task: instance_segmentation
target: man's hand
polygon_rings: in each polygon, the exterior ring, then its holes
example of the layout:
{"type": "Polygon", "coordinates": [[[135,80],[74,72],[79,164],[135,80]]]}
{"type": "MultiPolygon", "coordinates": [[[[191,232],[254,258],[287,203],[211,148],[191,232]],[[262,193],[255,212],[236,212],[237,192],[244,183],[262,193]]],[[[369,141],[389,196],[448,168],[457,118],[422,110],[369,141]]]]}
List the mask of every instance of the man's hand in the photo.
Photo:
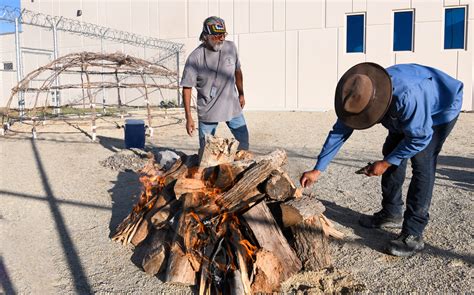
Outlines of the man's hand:
{"type": "Polygon", "coordinates": [[[195,124],[193,119],[192,118],[188,118],[186,121],[186,126],[187,132],[189,136],[192,136],[195,129],[195,124]]]}
{"type": "Polygon", "coordinates": [[[365,175],[370,176],[379,176],[383,174],[391,165],[390,163],[384,160],[380,161],[377,161],[367,167],[365,175]]]}
{"type": "Polygon", "coordinates": [[[243,94],[239,95],[239,101],[242,109],[244,108],[245,104],[245,99],[243,94]]]}
{"type": "Polygon", "coordinates": [[[300,183],[303,188],[309,187],[313,185],[318,179],[320,174],[321,174],[321,171],[317,170],[312,170],[304,172],[300,179],[300,183]]]}

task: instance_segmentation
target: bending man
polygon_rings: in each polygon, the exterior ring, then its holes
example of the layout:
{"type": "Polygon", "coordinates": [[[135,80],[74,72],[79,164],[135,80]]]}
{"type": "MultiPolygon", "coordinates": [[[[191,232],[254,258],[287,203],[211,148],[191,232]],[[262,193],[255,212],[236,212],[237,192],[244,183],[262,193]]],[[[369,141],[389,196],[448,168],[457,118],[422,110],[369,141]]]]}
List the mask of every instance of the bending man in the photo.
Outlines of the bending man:
{"type": "Polygon", "coordinates": [[[312,185],[326,168],[343,144],[350,136],[354,129],[366,129],[380,122],[389,131],[382,150],[384,158],[367,166],[362,172],[368,176],[381,176],[382,196],[382,210],[370,216],[362,216],[359,221],[362,226],[370,228],[401,227],[401,232],[397,239],[390,241],[387,248],[388,253],[398,256],[409,256],[424,248],[422,235],[429,218],[429,211],[435,178],[437,158],[447,137],[454,126],[461,109],[463,83],[436,69],[416,64],[408,64],[396,65],[385,69],[375,63],[362,63],[351,68],[342,77],[338,83],[335,98],[335,108],[338,119],[327,138],[313,170],[305,172],[300,179],[301,185],[305,187],[312,185]],[[413,173],[406,199],[406,209],[403,215],[402,186],[405,179],[407,160],[410,159],[413,173]]]}

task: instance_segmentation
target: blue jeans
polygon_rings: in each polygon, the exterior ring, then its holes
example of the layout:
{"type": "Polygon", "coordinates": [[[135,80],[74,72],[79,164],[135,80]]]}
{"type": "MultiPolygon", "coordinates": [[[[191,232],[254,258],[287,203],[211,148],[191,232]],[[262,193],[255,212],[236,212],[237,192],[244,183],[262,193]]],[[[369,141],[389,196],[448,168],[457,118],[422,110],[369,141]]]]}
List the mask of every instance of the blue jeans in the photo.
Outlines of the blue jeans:
{"type": "MultiPolygon", "coordinates": [[[[238,150],[249,150],[249,135],[246,123],[243,114],[240,115],[226,122],[226,123],[229,128],[235,139],[239,141],[239,145],[238,150]]],[[[200,149],[204,148],[205,142],[205,135],[208,134],[215,135],[216,129],[219,122],[205,122],[199,121],[199,137],[200,149]]]]}
{"type": "MultiPolygon", "coordinates": [[[[429,220],[429,209],[431,202],[438,156],[447,137],[455,125],[457,117],[450,122],[441,125],[433,126],[433,135],[431,140],[426,148],[411,158],[412,171],[413,175],[408,190],[406,202],[406,209],[404,213],[404,220],[402,228],[402,232],[417,236],[421,236],[429,220]]],[[[407,160],[403,160],[399,166],[392,165],[382,176],[381,184],[382,188],[382,206],[384,211],[393,216],[401,216],[403,211],[402,188],[406,173],[407,160]]],[[[404,134],[389,133],[383,146],[383,155],[386,156],[393,151],[400,141],[404,138],[404,134]]]]}

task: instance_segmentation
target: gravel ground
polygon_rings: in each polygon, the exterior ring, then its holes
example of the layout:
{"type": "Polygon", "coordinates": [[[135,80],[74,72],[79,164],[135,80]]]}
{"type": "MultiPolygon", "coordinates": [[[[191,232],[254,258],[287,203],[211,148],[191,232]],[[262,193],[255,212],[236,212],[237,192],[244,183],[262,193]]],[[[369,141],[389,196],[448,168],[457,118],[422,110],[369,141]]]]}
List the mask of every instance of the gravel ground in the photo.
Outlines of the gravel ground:
{"type": "MultiPolygon", "coordinates": [[[[0,139],[0,166],[2,170],[0,180],[0,293],[54,294],[59,293],[190,293],[191,289],[181,286],[161,283],[157,278],[146,275],[133,263],[132,250],[110,241],[111,231],[129,212],[140,190],[137,176],[133,171],[146,159],[138,153],[123,150],[123,130],[115,127],[123,124],[123,120],[108,117],[99,120],[98,142],[93,143],[88,136],[89,122],[49,122],[38,128],[38,140],[31,141],[28,124],[13,124],[11,133],[0,139]]],[[[474,114],[462,113],[440,156],[431,210],[431,220],[425,232],[426,250],[410,258],[397,258],[383,253],[384,244],[395,236],[396,232],[363,229],[357,222],[361,213],[371,213],[380,209],[380,179],[357,175],[353,172],[367,163],[381,158],[381,148],[386,132],[381,126],[354,133],[316,185],[309,191],[326,205],[326,214],[346,236],[342,241],[331,241],[332,256],[337,270],[352,275],[357,283],[364,284],[369,292],[410,292],[473,293],[473,219],[474,161],[473,138],[474,114]]],[[[284,112],[246,112],[251,138],[251,149],[260,155],[281,147],[288,151],[290,176],[296,181],[301,173],[314,165],[314,159],[335,119],[334,113],[284,112]]],[[[190,154],[195,153],[198,146],[197,136],[187,137],[181,111],[168,111],[167,115],[156,113],[155,136],[147,139],[147,147],[156,151],[168,150],[190,154]]],[[[319,282],[321,273],[302,273],[285,283],[288,290],[309,290],[319,282]]],[[[218,129],[218,136],[229,136],[228,130],[223,126],[218,129]]],[[[407,172],[405,192],[410,178],[407,172]]]]}

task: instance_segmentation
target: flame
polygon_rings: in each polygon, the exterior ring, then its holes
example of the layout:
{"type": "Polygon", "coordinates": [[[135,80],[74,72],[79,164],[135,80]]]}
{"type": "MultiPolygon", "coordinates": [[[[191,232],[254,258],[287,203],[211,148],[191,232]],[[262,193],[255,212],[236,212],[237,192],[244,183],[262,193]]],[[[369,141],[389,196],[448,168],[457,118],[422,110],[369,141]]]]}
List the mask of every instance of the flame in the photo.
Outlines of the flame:
{"type": "Polygon", "coordinates": [[[199,228],[198,229],[198,233],[205,233],[206,229],[205,225],[202,222],[198,215],[192,211],[191,210],[188,214],[197,222],[199,228]]]}
{"type": "Polygon", "coordinates": [[[245,255],[246,254],[248,258],[252,259],[252,261],[254,261],[253,257],[257,249],[257,247],[251,244],[248,240],[244,239],[241,239],[239,242],[239,243],[245,251],[245,255]]]}

